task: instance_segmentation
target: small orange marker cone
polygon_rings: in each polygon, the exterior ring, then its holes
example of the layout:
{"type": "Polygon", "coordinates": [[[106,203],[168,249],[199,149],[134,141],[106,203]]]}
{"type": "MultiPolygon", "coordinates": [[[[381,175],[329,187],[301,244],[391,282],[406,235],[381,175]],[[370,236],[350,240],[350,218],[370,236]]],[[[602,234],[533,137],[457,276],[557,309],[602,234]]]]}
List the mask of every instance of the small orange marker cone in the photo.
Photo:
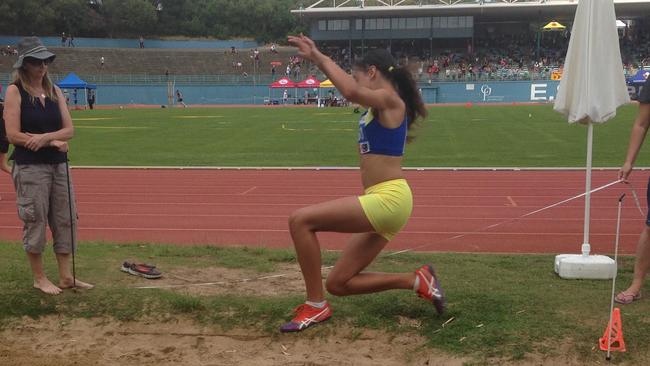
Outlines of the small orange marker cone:
{"type": "Polygon", "coordinates": [[[612,321],[607,327],[604,333],[603,337],[600,338],[599,343],[600,349],[603,351],[608,351],[608,341],[609,343],[609,350],[614,351],[626,352],[625,343],[624,343],[621,317],[620,313],[620,309],[617,307],[613,309],[612,317],[612,321]]]}

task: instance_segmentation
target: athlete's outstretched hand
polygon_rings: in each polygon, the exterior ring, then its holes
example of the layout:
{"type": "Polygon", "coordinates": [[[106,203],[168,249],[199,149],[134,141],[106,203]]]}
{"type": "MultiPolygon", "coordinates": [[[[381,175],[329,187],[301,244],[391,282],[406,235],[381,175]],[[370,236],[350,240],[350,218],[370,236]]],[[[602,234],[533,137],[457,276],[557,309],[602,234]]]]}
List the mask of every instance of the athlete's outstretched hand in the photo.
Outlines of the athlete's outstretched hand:
{"type": "Polygon", "coordinates": [[[298,53],[301,57],[309,60],[313,62],[317,62],[319,58],[323,56],[316,46],[314,42],[309,38],[302,34],[299,36],[288,36],[288,42],[292,45],[298,49],[298,53]]]}

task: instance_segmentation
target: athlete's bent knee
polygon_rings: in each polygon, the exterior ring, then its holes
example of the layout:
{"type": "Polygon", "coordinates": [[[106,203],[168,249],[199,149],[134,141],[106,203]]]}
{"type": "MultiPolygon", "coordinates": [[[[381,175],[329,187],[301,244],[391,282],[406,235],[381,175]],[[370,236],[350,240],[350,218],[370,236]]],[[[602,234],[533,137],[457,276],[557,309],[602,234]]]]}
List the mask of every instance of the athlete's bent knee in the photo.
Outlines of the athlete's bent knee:
{"type": "Polygon", "coordinates": [[[311,230],[311,225],[309,224],[308,217],[304,210],[305,209],[299,209],[291,213],[289,217],[289,227],[292,232],[298,231],[302,229],[306,229],[311,230]]]}
{"type": "Polygon", "coordinates": [[[336,296],[345,296],[350,294],[350,293],[347,288],[346,283],[342,281],[332,279],[332,278],[328,277],[326,281],[326,288],[329,293],[336,296]]]}

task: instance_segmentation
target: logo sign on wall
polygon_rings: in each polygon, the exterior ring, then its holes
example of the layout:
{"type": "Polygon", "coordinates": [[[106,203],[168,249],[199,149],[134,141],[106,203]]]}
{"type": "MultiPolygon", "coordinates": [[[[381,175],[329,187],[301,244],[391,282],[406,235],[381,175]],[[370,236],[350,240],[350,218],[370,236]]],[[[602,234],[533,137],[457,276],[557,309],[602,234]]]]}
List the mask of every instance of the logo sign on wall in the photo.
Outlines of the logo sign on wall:
{"type": "Polygon", "coordinates": [[[559,83],[553,89],[553,84],[549,85],[549,83],[534,83],[530,85],[530,101],[535,102],[542,102],[553,101],[557,92],[559,88],[559,83]]]}
{"type": "Polygon", "coordinates": [[[480,87],[480,92],[482,96],[482,100],[485,102],[489,102],[494,101],[499,102],[504,100],[504,96],[494,96],[492,87],[486,84],[485,84],[480,87]]]}

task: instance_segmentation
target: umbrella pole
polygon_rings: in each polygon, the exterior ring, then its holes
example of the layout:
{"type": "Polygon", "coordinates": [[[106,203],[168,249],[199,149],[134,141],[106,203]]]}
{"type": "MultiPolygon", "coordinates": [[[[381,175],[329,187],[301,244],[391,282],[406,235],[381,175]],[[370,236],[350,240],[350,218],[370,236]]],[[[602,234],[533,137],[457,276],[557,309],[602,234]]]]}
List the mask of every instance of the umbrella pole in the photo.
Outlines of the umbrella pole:
{"type": "Polygon", "coordinates": [[[582,248],[582,253],[586,258],[590,253],[589,235],[590,225],[590,199],[592,167],[592,157],[593,135],[593,123],[589,120],[587,130],[587,158],[586,164],[585,203],[584,226],[584,232],[582,248]]]}

